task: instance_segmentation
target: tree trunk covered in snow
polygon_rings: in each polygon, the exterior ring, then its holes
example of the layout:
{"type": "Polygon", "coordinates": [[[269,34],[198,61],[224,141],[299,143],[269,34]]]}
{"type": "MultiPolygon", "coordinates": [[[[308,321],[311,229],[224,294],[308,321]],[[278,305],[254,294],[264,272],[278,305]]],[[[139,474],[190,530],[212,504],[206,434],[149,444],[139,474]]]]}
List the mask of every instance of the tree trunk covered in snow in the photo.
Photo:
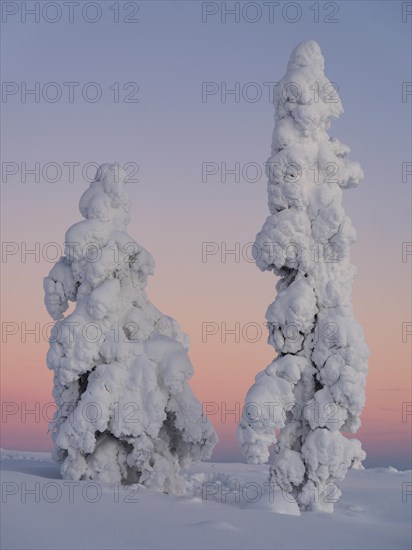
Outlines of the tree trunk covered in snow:
{"type": "Polygon", "coordinates": [[[125,188],[125,172],[114,165],[105,164],[98,169],[95,179],[80,199],[80,211],[85,219],[71,227],[66,233],[65,254],[55,265],[44,281],[45,303],[50,314],[56,321],[50,341],[47,364],[54,372],[54,396],[58,409],[51,425],[55,457],[61,464],[62,476],[67,479],[94,479],[109,482],[141,483],[156,490],[178,493],[185,489],[179,468],[188,466],[192,461],[209,457],[217,440],[214,430],[202,413],[202,407],[193,394],[187,382],[194,372],[187,354],[188,338],[180,329],[176,321],[157,310],[147,298],[145,290],[148,275],[153,274],[154,262],[152,256],[125,232],[129,218],[129,198],[125,188]],[[77,303],[74,312],[64,317],[70,300],[77,303]]]}
{"type": "Polygon", "coordinates": [[[249,462],[262,463],[269,458],[269,446],[274,444],[274,459],[270,469],[270,480],[295,498],[302,509],[331,511],[340,491],[334,485],[334,481],[343,479],[349,467],[360,467],[365,455],[358,440],[346,438],[341,432],[356,432],[360,425],[360,415],[365,403],[364,391],[367,372],[368,351],[361,327],[354,318],[351,301],[351,288],[355,270],[350,261],[350,246],[355,240],[355,232],[342,207],[342,190],[359,184],[363,176],[361,165],[346,158],[349,148],[327,133],[333,118],[338,118],[343,111],[337,92],[324,74],[324,60],[317,42],[305,41],[295,48],[289,61],[286,75],[275,89],[275,126],[272,143],[272,153],[267,165],[269,208],[270,214],[255,241],[255,258],[259,269],[272,271],[281,278],[276,285],[277,295],[266,314],[269,330],[269,342],[279,355],[263,372],[257,375],[255,383],[248,392],[238,433],[244,454],[249,462]]]}

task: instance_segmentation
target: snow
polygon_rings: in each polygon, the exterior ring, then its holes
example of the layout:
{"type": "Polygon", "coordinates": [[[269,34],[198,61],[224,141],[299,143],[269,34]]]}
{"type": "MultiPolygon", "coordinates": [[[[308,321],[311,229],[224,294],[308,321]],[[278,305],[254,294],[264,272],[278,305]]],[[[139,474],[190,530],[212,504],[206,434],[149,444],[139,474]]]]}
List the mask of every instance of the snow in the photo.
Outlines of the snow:
{"type": "Polygon", "coordinates": [[[56,323],[52,332],[47,359],[47,367],[54,371],[53,396],[58,407],[50,427],[54,444],[54,457],[61,465],[61,475],[68,480],[92,479],[107,482],[140,483],[154,490],[179,494],[185,490],[185,482],[179,473],[195,461],[210,457],[218,438],[187,382],[194,373],[188,354],[189,340],[175,320],[159,311],[149,300],[145,290],[148,277],[154,273],[154,258],[126,232],[130,207],[126,184],[126,172],[113,163],[99,166],[94,180],[80,198],[79,209],[85,219],[71,226],[66,233],[65,252],[44,280],[45,306],[56,323]],[[65,317],[70,301],[77,302],[74,311],[65,317]]]}
{"type": "Polygon", "coordinates": [[[9,549],[130,549],[174,548],[259,549],[408,549],[411,544],[411,493],[412,471],[400,472],[393,468],[379,468],[368,470],[350,470],[342,483],[343,495],[335,506],[335,513],[303,512],[298,516],[287,514],[289,503],[285,501],[283,515],[273,513],[264,485],[267,481],[267,465],[205,463],[192,465],[187,476],[188,490],[184,496],[168,495],[147,490],[141,485],[124,486],[93,481],[66,481],[61,479],[58,467],[47,453],[39,453],[5,450],[1,454],[2,506],[1,523],[1,547],[9,549]]]}
{"type": "Polygon", "coordinates": [[[359,441],[347,439],[341,432],[355,433],[360,425],[360,416],[365,404],[365,389],[369,354],[361,327],[354,317],[351,300],[352,282],[356,271],[350,260],[350,247],[357,236],[342,206],[343,189],[357,186],[364,177],[359,163],[345,158],[351,149],[327,134],[332,122],[344,112],[337,93],[324,73],[324,60],[319,45],[312,39],[298,45],[291,54],[286,73],[276,88],[274,96],[275,120],[271,155],[266,164],[269,214],[256,238],[253,250],[257,266],[263,271],[271,271],[278,277],[276,298],[266,311],[269,333],[268,340],[278,355],[266,369],[258,374],[245,399],[245,409],[267,410],[268,405],[277,406],[275,414],[261,414],[258,420],[244,413],[237,432],[243,453],[249,463],[267,462],[270,445],[274,445],[274,457],[269,479],[295,498],[301,509],[333,511],[333,502],[321,498],[316,501],[315,495],[326,494],[329,488],[339,493],[334,481],[343,479],[348,469],[361,467],[365,454],[359,441]]]}

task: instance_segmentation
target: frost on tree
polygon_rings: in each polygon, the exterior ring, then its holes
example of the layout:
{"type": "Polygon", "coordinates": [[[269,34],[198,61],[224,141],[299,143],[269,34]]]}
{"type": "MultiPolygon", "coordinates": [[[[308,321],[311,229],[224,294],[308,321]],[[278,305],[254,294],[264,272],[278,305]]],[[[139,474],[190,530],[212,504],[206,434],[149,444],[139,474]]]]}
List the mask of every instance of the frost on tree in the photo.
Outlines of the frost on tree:
{"type": "Polygon", "coordinates": [[[349,468],[360,467],[365,455],[358,440],[346,438],[341,432],[355,433],[360,425],[360,415],[365,403],[364,391],[367,372],[368,351],[362,329],[354,318],[351,301],[351,288],[356,269],[350,263],[350,246],[355,240],[355,232],[342,207],[342,190],[358,185],[364,176],[360,165],[346,158],[350,148],[327,134],[332,120],[344,111],[336,91],[324,74],[324,60],[317,42],[305,41],[295,48],[288,63],[287,72],[275,90],[275,126],[272,143],[272,154],[267,163],[269,215],[255,241],[254,256],[259,269],[272,271],[280,278],[276,285],[277,295],[266,314],[269,331],[269,342],[279,354],[270,365],[256,376],[255,382],[247,394],[238,436],[248,463],[264,463],[269,457],[269,447],[274,444],[274,459],[270,469],[270,480],[295,497],[301,509],[317,509],[331,511],[340,493],[333,481],[343,479],[349,468]]]}
{"type": "Polygon", "coordinates": [[[185,489],[180,469],[188,467],[192,461],[209,458],[217,439],[214,429],[202,414],[202,409],[187,382],[194,372],[187,354],[188,338],[180,329],[176,321],[157,310],[147,298],[145,288],[148,276],[154,272],[154,260],[150,254],[127,234],[126,227],[129,220],[129,198],[125,188],[125,173],[115,165],[104,164],[98,169],[95,179],[80,199],[80,211],[85,219],[68,229],[65,241],[65,256],[58,261],[44,281],[45,303],[48,311],[55,321],[47,357],[47,366],[55,373],[53,394],[58,409],[51,425],[55,457],[61,464],[62,477],[70,480],[91,479],[107,482],[141,483],[155,490],[178,493],[185,489]],[[70,301],[77,303],[74,312],[64,317],[70,301]]]}

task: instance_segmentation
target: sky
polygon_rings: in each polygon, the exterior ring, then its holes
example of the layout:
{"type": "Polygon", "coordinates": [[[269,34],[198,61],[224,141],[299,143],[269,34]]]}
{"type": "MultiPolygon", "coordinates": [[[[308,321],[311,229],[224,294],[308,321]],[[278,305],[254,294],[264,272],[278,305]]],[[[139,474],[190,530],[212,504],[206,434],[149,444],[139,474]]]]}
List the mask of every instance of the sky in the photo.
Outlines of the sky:
{"type": "Polygon", "coordinates": [[[77,203],[99,163],[116,161],[132,174],[129,189],[133,207],[128,233],[153,254],[157,268],[147,287],[149,298],[162,311],[174,317],[191,339],[190,356],[196,372],[190,384],[199,398],[213,413],[210,417],[221,438],[212,459],[219,461],[242,461],[235,433],[244,397],[256,374],[270,364],[276,353],[266,342],[265,311],[275,297],[275,276],[261,272],[250,260],[249,248],[267,215],[266,179],[262,168],[270,153],[273,113],[270,97],[271,84],[283,78],[292,48],[305,39],[317,40],[325,58],[326,74],[337,86],[345,111],[329,132],[351,148],[351,159],[360,161],[366,176],[361,187],[345,191],[344,206],[359,235],[351,254],[358,271],[353,290],[354,311],[364,330],[371,354],[366,406],[358,435],[368,455],[366,465],[410,468],[412,415],[411,378],[411,254],[407,254],[411,240],[411,175],[406,174],[411,161],[411,35],[412,7],[410,2],[383,1],[337,2],[203,2],[197,1],[81,2],[2,2],[2,143],[1,147],[2,239],[2,357],[1,380],[2,416],[1,447],[42,451],[51,448],[47,425],[51,412],[52,374],[46,369],[47,335],[51,320],[44,309],[42,282],[62,247],[67,228],[81,219],[77,203]]]}

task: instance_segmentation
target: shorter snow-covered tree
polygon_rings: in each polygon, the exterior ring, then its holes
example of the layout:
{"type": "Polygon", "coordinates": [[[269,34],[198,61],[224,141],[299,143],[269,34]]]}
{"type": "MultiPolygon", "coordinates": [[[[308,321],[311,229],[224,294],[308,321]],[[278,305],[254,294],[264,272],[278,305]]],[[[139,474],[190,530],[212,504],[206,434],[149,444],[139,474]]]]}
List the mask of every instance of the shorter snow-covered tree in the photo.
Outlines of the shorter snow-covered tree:
{"type": "Polygon", "coordinates": [[[272,271],[279,277],[276,300],[269,307],[266,314],[269,330],[269,342],[279,355],[257,378],[248,393],[238,433],[244,454],[250,463],[265,463],[269,457],[269,447],[274,444],[274,457],[270,472],[270,480],[295,498],[301,509],[332,511],[340,492],[334,482],[343,479],[349,467],[359,467],[365,455],[358,440],[346,438],[342,432],[356,432],[360,425],[360,415],[364,405],[368,352],[361,327],[354,318],[351,301],[351,288],[355,270],[350,261],[350,245],[355,241],[355,232],[342,206],[342,190],[358,185],[363,176],[361,165],[346,158],[349,148],[327,133],[333,118],[337,118],[343,111],[336,89],[324,74],[324,60],[317,42],[305,41],[296,47],[291,56],[286,74],[276,88],[274,97],[275,119],[271,156],[267,163],[268,191],[270,215],[256,238],[254,250],[256,262],[260,269],[272,271]]]}
{"type": "Polygon", "coordinates": [[[45,302],[48,311],[56,322],[51,336],[46,365],[55,373],[53,395],[58,408],[51,425],[55,459],[61,464],[62,477],[69,480],[92,479],[107,482],[140,483],[155,490],[179,494],[185,488],[181,468],[186,468],[194,461],[209,458],[218,438],[187,382],[194,372],[187,354],[188,338],[173,319],[157,310],[147,298],[145,288],[148,276],[154,272],[154,260],[150,254],[126,233],[126,227],[129,221],[129,197],[125,188],[125,172],[116,165],[104,164],[97,171],[95,179],[80,199],[80,211],[85,219],[69,228],[65,241],[65,256],[58,261],[44,280],[45,302]],[[65,317],[70,301],[75,302],[74,311],[65,317]]]}

